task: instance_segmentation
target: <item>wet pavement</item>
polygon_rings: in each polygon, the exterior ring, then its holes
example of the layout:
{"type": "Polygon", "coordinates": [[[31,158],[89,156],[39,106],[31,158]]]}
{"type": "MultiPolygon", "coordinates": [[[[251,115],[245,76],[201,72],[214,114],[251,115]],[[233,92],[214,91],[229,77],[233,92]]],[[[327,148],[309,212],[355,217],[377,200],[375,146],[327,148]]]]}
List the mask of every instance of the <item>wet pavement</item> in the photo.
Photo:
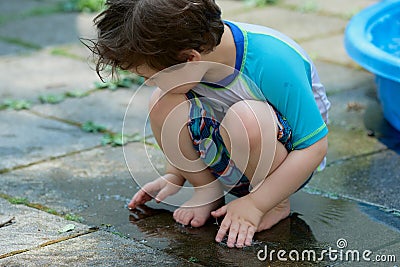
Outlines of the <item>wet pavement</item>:
{"type": "MultiPolygon", "coordinates": [[[[269,230],[256,234],[254,246],[242,249],[228,249],[224,243],[218,244],[213,241],[218,228],[218,222],[211,220],[201,228],[184,227],[174,222],[171,213],[176,207],[150,202],[147,206],[133,212],[127,211],[126,204],[139,188],[132,177],[150,181],[162,170],[165,162],[159,149],[150,143],[132,142],[123,146],[102,145],[104,134],[121,133],[126,108],[133,96],[133,107],[128,114],[124,132],[142,137],[147,134],[146,111],[151,88],[133,85],[128,88],[98,89],[94,83],[98,80],[88,60],[89,54],[78,38],[94,36],[91,20],[94,14],[60,12],[56,7],[56,1],[45,0],[37,1],[19,0],[0,2],[0,99],[27,100],[32,104],[28,110],[0,109],[0,266],[127,266],[147,266],[157,264],[163,266],[327,266],[397,266],[400,259],[400,182],[400,134],[385,121],[377,98],[373,75],[361,69],[346,54],[343,47],[343,30],[351,15],[376,1],[368,0],[342,1],[317,1],[281,0],[276,5],[254,8],[240,1],[219,0],[225,18],[271,26],[286,33],[297,40],[313,57],[332,103],[330,114],[328,164],[324,171],[316,174],[309,184],[291,198],[292,215],[269,230]],[[371,250],[371,259],[376,260],[376,256],[386,256],[386,263],[370,262],[346,257],[348,251],[361,253],[371,250]],[[323,260],[301,259],[302,252],[314,251],[318,257],[325,250],[337,250],[337,259],[325,256],[323,260]],[[63,97],[58,104],[42,103],[39,98],[50,94],[63,97]],[[88,122],[103,126],[106,130],[82,131],[82,125],[88,122]],[[280,249],[286,251],[286,261],[278,259],[277,253],[280,249]],[[77,91],[88,93],[83,95],[70,94],[77,91]],[[295,251],[300,253],[298,260],[295,251]]],[[[176,199],[182,200],[187,195],[177,195],[176,199]]],[[[234,197],[227,196],[227,202],[234,197]]]]}

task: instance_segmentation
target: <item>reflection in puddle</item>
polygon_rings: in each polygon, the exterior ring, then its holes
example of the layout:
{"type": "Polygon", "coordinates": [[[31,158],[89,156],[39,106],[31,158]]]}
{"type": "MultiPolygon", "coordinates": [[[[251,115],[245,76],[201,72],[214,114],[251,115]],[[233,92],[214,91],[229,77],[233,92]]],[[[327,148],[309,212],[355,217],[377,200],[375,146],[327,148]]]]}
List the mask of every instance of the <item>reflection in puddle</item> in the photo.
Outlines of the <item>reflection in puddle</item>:
{"type": "Polygon", "coordinates": [[[264,263],[257,259],[257,252],[267,246],[271,249],[279,250],[280,249],[300,249],[305,246],[309,249],[320,249],[322,245],[317,242],[311,230],[311,229],[298,213],[293,213],[287,218],[269,230],[256,234],[254,239],[253,246],[240,249],[229,249],[224,242],[218,244],[214,240],[218,227],[214,219],[210,219],[203,227],[195,228],[188,226],[183,226],[173,221],[171,212],[163,209],[155,209],[143,206],[138,209],[130,212],[129,217],[129,221],[136,226],[143,233],[145,233],[145,237],[141,242],[164,251],[186,259],[195,258],[197,263],[204,264],[208,266],[265,266],[265,261],[264,263]]]}
{"type": "Polygon", "coordinates": [[[325,266],[333,262],[297,261],[278,261],[276,254],[271,260],[261,261],[258,257],[259,253],[267,248],[276,252],[282,250],[289,252],[294,250],[300,252],[312,250],[318,255],[328,248],[337,249],[337,241],[345,238],[353,249],[384,247],[387,242],[396,242],[390,239],[400,240],[400,235],[394,230],[399,224],[399,218],[375,207],[341,199],[331,199],[316,195],[312,195],[301,192],[297,192],[291,199],[293,211],[290,216],[270,229],[256,234],[252,246],[241,249],[233,248],[228,248],[224,242],[216,243],[214,239],[218,229],[215,219],[210,219],[203,227],[197,228],[179,225],[173,219],[171,210],[153,208],[158,206],[151,202],[146,206],[141,206],[138,210],[130,211],[129,216],[130,226],[125,225],[124,230],[128,235],[147,245],[184,259],[208,266],[269,266],[325,266]],[[394,227],[390,229],[373,219],[378,211],[379,221],[387,220],[387,225],[394,227]],[[383,239],[379,240],[380,235],[383,239]]]}

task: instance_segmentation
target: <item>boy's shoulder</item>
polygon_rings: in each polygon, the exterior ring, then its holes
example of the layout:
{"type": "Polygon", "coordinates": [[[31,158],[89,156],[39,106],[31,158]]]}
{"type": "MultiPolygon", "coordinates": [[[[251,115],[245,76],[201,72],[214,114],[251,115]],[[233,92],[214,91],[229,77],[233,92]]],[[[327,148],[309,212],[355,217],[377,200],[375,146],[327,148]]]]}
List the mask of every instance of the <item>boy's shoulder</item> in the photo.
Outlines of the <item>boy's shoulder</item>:
{"type": "Polygon", "coordinates": [[[247,23],[232,21],[225,21],[232,27],[236,27],[240,30],[244,37],[247,42],[245,50],[249,51],[256,50],[261,50],[266,51],[266,48],[268,48],[268,45],[275,46],[280,46],[288,48],[289,50],[293,50],[309,62],[309,57],[302,47],[291,38],[285,34],[279,31],[272,28],[266,26],[247,23]],[[250,38],[253,43],[248,43],[250,38]]]}

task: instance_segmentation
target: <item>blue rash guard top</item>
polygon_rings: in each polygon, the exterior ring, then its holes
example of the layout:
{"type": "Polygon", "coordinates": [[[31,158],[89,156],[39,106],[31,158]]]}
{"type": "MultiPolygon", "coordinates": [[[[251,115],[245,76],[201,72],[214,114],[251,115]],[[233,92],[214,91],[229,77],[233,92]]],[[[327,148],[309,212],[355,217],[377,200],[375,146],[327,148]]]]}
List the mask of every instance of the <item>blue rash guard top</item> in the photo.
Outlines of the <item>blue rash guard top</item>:
{"type": "MultiPolygon", "coordinates": [[[[326,125],[330,104],[326,96],[325,89],[320,81],[314,65],[302,48],[288,37],[277,31],[267,27],[235,22],[225,21],[233,33],[236,47],[236,62],[233,74],[216,83],[204,82],[198,84],[193,90],[202,96],[220,101],[228,106],[242,100],[255,100],[266,101],[270,104],[285,117],[292,129],[292,137],[293,149],[303,149],[315,143],[327,135],[328,129],[326,125]]],[[[223,107],[221,112],[227,112],[223,107]]]]}

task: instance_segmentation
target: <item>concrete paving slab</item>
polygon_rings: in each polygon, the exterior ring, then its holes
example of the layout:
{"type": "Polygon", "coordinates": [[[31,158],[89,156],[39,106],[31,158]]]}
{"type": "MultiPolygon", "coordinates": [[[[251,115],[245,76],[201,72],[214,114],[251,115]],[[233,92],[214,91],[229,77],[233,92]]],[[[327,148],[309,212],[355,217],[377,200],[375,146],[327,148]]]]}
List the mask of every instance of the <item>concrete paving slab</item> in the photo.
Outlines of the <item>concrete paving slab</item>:
{"type": "Polygon", "coordinates": [[[4,25],[0,28],[0,36],[4,36],[8,38],[12,38],[19,39],[27,43],[42,47],[79,42],[79,37],[89,37],[93,36],[93,30],[92,28],[93,24],[91,21],[94,16],[85,14],[81,15],[78,13],[58,13],[45,16],[37,16],[24,18],[4,25]]]}
{"type": "MultiPolygon", "coordinates": [[[[71,237],[79,233],[83,233],[89,230],[87,226],[76,222],[68,221],[60,217],[38,210],[20,205],[15,205],[11,204],[6,200],[0,198],[0,218],[11,217],[15,218],[12,223],[3,227],[0,227],[0,238],[1,242],[0,251],[0,260],[5,254],[20,250],[31,249],[47,242],[57,240],[71,236],[71,237]],[[65,226],[70,224],[74,226],[73,230],[66,232],[61,231],[65,226]]],[[[0,265],[4,266],[1,260],[0,261],[0,265]]]]}
{"type": "Polygon", "coordinates": [[[0,56],[11,54],[17,54],[34,52],[36,51],[35,49],[22,46],[14,44],[1,41],[0,42],[0,56]]]}
{"type": "Polygon", "coordinates": [[[391,264],[394,266],[398,266],[398,265],[400,261],[400,241],[395,243],[376,251],[375,256],[371,257],[371,260],[377,264],[381,264],[381,266],[390,266],[391,264]],[[374,257],[377,256],[379,257],[374,257]]]}
{"type": "MultiPolygon", "coordinates": [[[[1,187],[0,192],[17,197],[23,197],[31,202],[40,203],[62,213],[76,213],[85,214],[86,223],[95,225],[108,224],[112,218],[118,218],[122,221],[128,222],[127,210],[125,206],[137,189],[126,165],[122,147],[103,147],[55,160],[45,162],[7,173],[1,175],[0,179],[1,187]]],[[[148,153],[157,168],[163,169],[165,162],[157,159],[162,154],[159,150],[148,146],[146,151],[141,143],[131,143],[124,148],[130,147],[135,153],[130,153],[129,160],[129,166],[136,178],[141,179],[145,177],[153,180],[157,175],[147,159],[146,153],[148,153]]]]}
{"type": "Polygon", "coordinates": [[[374,77],[371,73],[361,70],[346,67],[328,62],[320,61],[318,59],[314,62],[321,80],[325,87],[328,95],[328,98],[334,94],[346,90],[350,90],[358,88],[373,87],[374,85],[374,77]]]}
{"type": "Polygon", "coordinates": [[[374,84],[368,84],[365,88],[359,87],[357,89],[344,91],[339,94],[335,94],[328,97],[332,105],[332,109],[330,111],[330,125],[340,126],[346,129],[365,129],[364,120],[365,112],[369,106],[374,106],[378,102],[376,94],[376,89],[374,84]]]}
{"type": "Polygon", "coordinates": [[[344,34],[342,33],[329,35],[325,37],[318,38],[307,41],[300,41],[301,46],[310,54],[315,58],[337,64],[342,65],[350,66],[354,68],[358,66],[348,55],[344,47],[344,34]]]}
{"type": "Polygon", "coordinates": [[[34,115],[26,111],[12,111],[6,110],[0,112],[0,123],[2,127],[0,149],[0,169],[9,169],[20,165],[24,165],[49,158],[59,156],[68,153],[94,147],[100,144],[101,135],[86,133],[77,127],[56,121],[42,118],[34,115]]]}
{"type": "Polygon", "coordinates": [[[400,202],[398,196],[400,186],[398,182],[400,178],[400,154],[390,150],[364,157],[356,158],[342,162],[329,166],[321,173],[317,173],[308,186],[311,189],[316,189],[331,194],[338,195],[353,199],[357,199],[368,203],[372,203],[394,209],[400,210],[400,202]]]}
{"type": "Polygon", "coordinates": [[[99,231],[95,233],[89,234],[65,241],[49,246],[0,260],[0,265],[5,266],[87,266],[141,266],[145,267],[150,266],[196,266],[196,264],[168,255],[131,239],[126,239],[104,231],[99,231]]]}
{"type": "Polygon", "coordinates": [[[345,91],[328,97],[332,105],[329,115],[330,122],[328,126],[330,132],[328,137],[329,141],[328,158],[328,162],[332,162],[357,156],[376,152],[386,148],[388,146],[380,140],[371,136],[370,126],[367,126],[367,122],[374,120],[376,123],[383,120],[383,117],[378,117],[372,118],[367,111],[371,109],[379,110],[380,108],[376,98],[375,89],[371,86],[345,91]]]}
{"type": "Polygon", "coordinates": [[[95,72],[95,66],[92,59],[93,59],[92,54],[88,48],[81,43],[76,43],[78,44],[74,44],[60,45],[55,47],[51,47],[46,50],[50,53],[61,53],[59,54],[65,53],[67,57],[70,55],[76,59],[79,59],[88,64],[91,70],[95,72]]]}
{"type": "Polygon", "coordinates": [[[49,104],[43,105],[37,105],[31,109],[42,114],[48,115],[72,121],[83,123],[87,121],[91,121],[104,126],[108,129],[118,133],[122,131],[124,115],[132,98],[132,103],[126,117],[126,127],[124,132],[129,133],[133,133],[138,132],[143,135],[146,124],[148,102],[153,89],[144,86],[143,89],[135,90],[136,86],[130,89],[119,89],[115,91],[105,90],[95,92],[83,98],[70,98],[61,103],[54,105],[49,104]]]}
{"type": "Polygon", "coordinates": [[[313,12],[321,12],[325,14],[331,14],[341,16],[347,18],[364,8],[374,3],[379,2],[374,0],[356,0],[352,1],[342,0],[331,1],[319,0],[308,1],[296,0],[281,0],[280,4],[292,6],[299,10],[306,10],[308,9],[313,12]]]}
{"type": "MultiPolygon", "coordinates": [[[[265,266],[265,262],[260,262],[257,258],[257,252],[266,245],[275,249],[324,249],[330,246],[335,249],[338,238],[346,238],[352,248],[372,250],[399,239],[400,219],[385,211],[377,211],[380,216],[372,216],[369,211],[355,202],[339,199],[331,199],[316,195],[310,195],[299,191],[292,199],[292,211],[303,215],[295,215],[284,221],[269,231],[257,234],[255,246],[241,250],[232,250],[213,242],[218,227],[211,221],[201,228],[182,227],[174,222],[171,213],[176,207],[150,202],[147,207],[134,212],[129,212],[125,205],[130,198],[138,189],[132,181],[125,165],[121,148],[106,147],[69,156],[61,159],[43,163],[4,174],[0,178],[3,192],[13,196],[24,196],[30,201],[38,202],[54,209],[72,213],[83,217],[86,224],[93,225],[102,225],[109,224],[112,230],[141,242],[151,247],[184,259],[195,259],[199,264],[225,266],[265,266]]],[[[134,143],[129,145],[135,153],[131,154],[132,167],[138,178],[155,179],[154,171],[150,165],[147,169],[145,151],[140,144],[134,143]]],[[[290,266],[290,265],[275,260],[276,266],[290,266]]],[[[306,261],[297,266],[311,266],[306,261]]],[[[153,151],[156,158],[160,152],[153,151]]],[[[365,167],[360,165],[361,170],[365,167]]]]}
{"type": "Polygon", "coordinates": [[[0,4],[0,15],[3,16],[20,16],[26,14],[35,9],[40,9],[55,6],[61,2],[58,0],[33,0],[35,1],[29,0],[19,0],[17,1],[1,1],[0,4]]]}
{"type": "Polygon", "coordinates": [[[2,82],[0,86],[0,98],[7,98],[27,99],[37,103],[40,94],[55,94],[72,90],[87,90],[93,88],[93,82],[99,80],[96,74],[89,66],[87,62],[82,61],[61,56],[50,55],[47,51],[41,51],[30,55],[20,56],[10,56],[0,58],[0,79],[2,82]]]}
{"type": "Polygon", "coordinates": [[[333,33],[337,33],[343,30],[346,24],[346,21],[338,18],[322,16],[315,14],[305,14],[273,6],[267,6],[231,16],[228,15],[227,18],[236,21],[258,24],[270,27],[280,31],[294,39],[299,41],[322,35],[329,36],[333,33]],[[300,20],[303,23],[299,23],[300,20]]]}
{"type": "Polygon", "coordinates": [[[221,8],[222,13],[222,17],[225,19],[229,17],[231,17],[238,14],[243,13],[244,10],[247,10],[252,7],[250,7],[247,5],[246,5],[245,1],[232,0],[218,0],[216,1],[217,5],[221,8]]]}

